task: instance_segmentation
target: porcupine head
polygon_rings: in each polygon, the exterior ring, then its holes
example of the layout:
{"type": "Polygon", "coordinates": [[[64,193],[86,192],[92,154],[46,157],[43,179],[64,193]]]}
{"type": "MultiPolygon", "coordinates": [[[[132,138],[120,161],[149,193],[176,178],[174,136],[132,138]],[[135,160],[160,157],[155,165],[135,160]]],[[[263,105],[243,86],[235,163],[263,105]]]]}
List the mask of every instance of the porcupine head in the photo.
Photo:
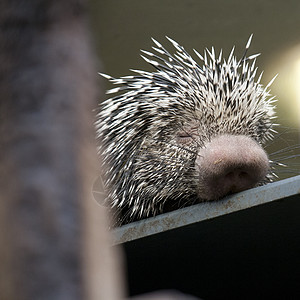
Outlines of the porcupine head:
{"type": "Polygon", "coordinates": [[[201,201],[217,200],[226,195],[261,185],[272,180],[274,175],[267,155],[263,148],[264,144],[273,137],[274,99],[270,94],[269,87],[275,78],[264,88],[260,82],[263,75],[257,76],[256,58],[259,54],[247,56],[247,51],[250,45],[252,36],[250,36],[243,56],[239,60],[234,56],[234,47],[227,59],[222,59],[222,51],[217,55],[214,50],[205,50],[202,56],[195,50],[196,61],[174,40],[167,38],[176,50],[172,55],[157,41],[153,40],[156,54],[144,51],[142,57],[156,69],[152,72],[132,70],[135,74],[118,79],[101,74],[118,87],[109,90],[108,94],[118,93],[117,95],[103,102],[98,113],[96,125],[100,145],[99,152],[102,157],[105,172],[104,177],[108,201],[120,214],[122,223],[157,214],[201,201]]]}

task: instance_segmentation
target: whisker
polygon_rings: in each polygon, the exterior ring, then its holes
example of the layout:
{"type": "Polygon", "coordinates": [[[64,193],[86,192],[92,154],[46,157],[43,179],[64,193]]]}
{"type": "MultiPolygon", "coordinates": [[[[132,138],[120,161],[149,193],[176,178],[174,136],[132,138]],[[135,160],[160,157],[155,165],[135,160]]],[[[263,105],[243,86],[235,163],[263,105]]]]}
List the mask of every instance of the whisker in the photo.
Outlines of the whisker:
{"type": "Polygon", "coordinates": [[[300,154],[296,154],[296,155],[285,156],[277,158],[276,157],[276,161],[282,161],[295,158],[300,157],[300,154]]]}
{"type": "Polygon", "coordinates": [[[270,155],[275,155],[286,152],[295,150],[300,149],[300,145],[291,145],[293,146],[289,146],[285,148],[280,149],[280,150],[273,152],[268,155],[272,156],[270,155]]]}

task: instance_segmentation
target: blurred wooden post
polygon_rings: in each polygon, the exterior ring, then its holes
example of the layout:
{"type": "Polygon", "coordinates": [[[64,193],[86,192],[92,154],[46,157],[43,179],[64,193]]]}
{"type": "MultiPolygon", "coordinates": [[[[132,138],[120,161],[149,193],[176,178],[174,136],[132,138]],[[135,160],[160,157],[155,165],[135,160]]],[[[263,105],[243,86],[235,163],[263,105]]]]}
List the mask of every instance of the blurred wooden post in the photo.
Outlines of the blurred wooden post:
{"type": "Polygon", "coordinates": [[[99,163],[96,157],[92,119],[92,110],[96,105],[96,67],[93,53],[90,48],[89,34],[86,27],[85,14],[85,1],[67,0],[56,1],[44,0],[2,0],[0,6],[0,264],[0,299],[10,300],[29,299],[57,300],[68,299],[119,299],[121,295],[117,263],[118,259],[112,256],[103,210],[92,198],[91,189],[99,163]]]}

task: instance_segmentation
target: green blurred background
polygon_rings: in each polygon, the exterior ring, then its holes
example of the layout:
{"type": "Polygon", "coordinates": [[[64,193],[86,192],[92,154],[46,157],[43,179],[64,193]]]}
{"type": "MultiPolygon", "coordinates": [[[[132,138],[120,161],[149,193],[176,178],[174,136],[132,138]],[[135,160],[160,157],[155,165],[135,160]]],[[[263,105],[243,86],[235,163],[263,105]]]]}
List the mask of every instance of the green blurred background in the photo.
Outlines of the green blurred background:
{"type": "MultiPolygon", "coordinates": [[[[191,54],[193,47],[203,54],[203,48],[215,46],[217,54],[222,47],[225,58],[235,44],[236,48],[235,54],[240,57],[251,33],[255,34],[248,54],[261,53],[257,61],[258,72],[264,70],[262,83],[267,84],[277,73],[279,74],[272,86],[272,94],[276,95],[278,100],[277,105],[278,122],[281,126],[276,129],[280,133],[266,149],[270,154],[271,159],[299,154],[299,147],[295,150],[272,155],[277,150],[299,144],[300,128],[300,0],[250,0],[246,1],[236,0],[219,1],[215,0],[155,0],[151,1],[133,0],[92,0],[90,6],[91,23],[98,55],[102,63],[101,71],[116,77],[130,74],[129,68],[152,70],[151,66],[144,62],[140,55],[140,49],[151,50],[152,43],[151,36],[168,47],[169,42],[165,39],[166,35],[176,40],[191,54]]],[[[278,173],[281,179],[299,174],[299,158],[292,158],[281,162],[288,164],[288,168],[279,168],[278,173]]],[[[106,89],[112,87],[99,77],[99,83],[106,89]]]]}

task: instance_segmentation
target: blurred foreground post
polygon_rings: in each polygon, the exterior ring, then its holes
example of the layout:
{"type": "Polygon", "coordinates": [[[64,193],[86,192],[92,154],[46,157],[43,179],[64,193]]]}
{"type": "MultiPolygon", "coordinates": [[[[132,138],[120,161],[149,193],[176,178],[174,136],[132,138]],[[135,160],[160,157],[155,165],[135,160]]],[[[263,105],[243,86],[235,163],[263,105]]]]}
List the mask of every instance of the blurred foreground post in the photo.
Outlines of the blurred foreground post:
{"type": "Polygon", "coordinates": [[[116,299],[121,298],[116,265],[116,259],[112,257],[103,210],[92,198],[91,189],[98,164],[96,157],[92,119],[92,110],[96,105],[95,77],[96,73],[94,56],[90,49],[89,38],[85,20],[85,1],[67,0],[58,1],[44,0],[2,0],[0,6],[0,299],[10,300],[31,299],[55,300],[68,299],[116,299]]]}

